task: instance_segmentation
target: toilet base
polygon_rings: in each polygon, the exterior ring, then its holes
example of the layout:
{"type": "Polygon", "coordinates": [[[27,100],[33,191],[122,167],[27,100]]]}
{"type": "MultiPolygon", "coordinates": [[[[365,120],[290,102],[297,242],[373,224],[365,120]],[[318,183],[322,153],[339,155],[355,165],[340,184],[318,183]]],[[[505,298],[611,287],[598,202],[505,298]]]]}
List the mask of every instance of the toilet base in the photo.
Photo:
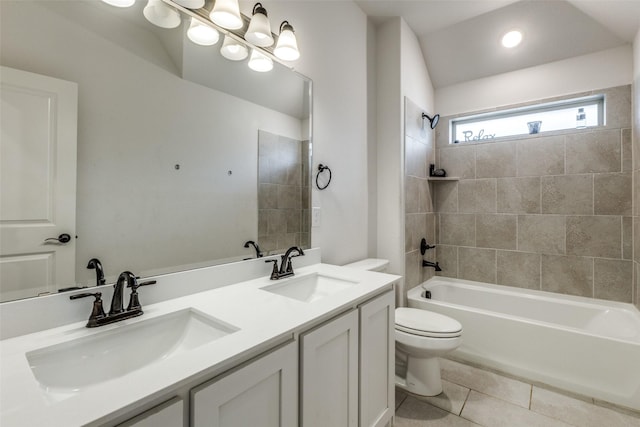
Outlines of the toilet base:
{"type": "Polygon", "coordinates": [[[424,358],[415,358],[408,355],[407,360],[406,379],[396,375],[396,386],[413,394],[424,396],[435,396],[442,393],[442,386],[440,366],[438,357],[424,358]]]}

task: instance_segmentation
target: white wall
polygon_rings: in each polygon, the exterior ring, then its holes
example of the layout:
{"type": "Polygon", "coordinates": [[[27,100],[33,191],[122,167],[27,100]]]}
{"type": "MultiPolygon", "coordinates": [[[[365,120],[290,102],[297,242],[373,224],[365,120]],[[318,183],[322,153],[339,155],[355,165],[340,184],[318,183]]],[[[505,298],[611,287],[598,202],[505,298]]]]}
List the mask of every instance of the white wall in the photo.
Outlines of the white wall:
{"type": "Polygon", "coordinates": [[[529,68],[440,88],[435,91],[435,102],[439,113],[444,116],[488,109],[558,96],[630,84],[632,80],[633,59],[631,44],[621,47],[529,68]]]}
{"type": "MultiPolygon", "coordinates": [[[[328,165],[332,169],[333,178],[329,187],[322,191],[314,190],[312,195],[313,205],[321,207],[321,226],[312,228],[312,246],[322,247],[323,262],[342,264],[368,256],[367,121],[367,17],[354,2],[309,0],[311,1],[276,1],[266,5],[272,25],[288,20],[296,31],[301,57],[295,64],[295,69],[313,80],[314,99],[313,108],[313,174],[319,163],[328,165]]],[[[253,4],[243,3],[243,12],[247,12],[253,4]]]]}
{"type": "Polygon", "coordinates": [[[432,85],[417,38],[402,18],[394,17],[379,25],[376,32],[377,114],[377,183],[378,201],[377,256],[390,260],[390,272],[405,275],[405,248],[404,149],[404,96],[408,97],[427,112],[433,112],[434,98],[432,85]]]}

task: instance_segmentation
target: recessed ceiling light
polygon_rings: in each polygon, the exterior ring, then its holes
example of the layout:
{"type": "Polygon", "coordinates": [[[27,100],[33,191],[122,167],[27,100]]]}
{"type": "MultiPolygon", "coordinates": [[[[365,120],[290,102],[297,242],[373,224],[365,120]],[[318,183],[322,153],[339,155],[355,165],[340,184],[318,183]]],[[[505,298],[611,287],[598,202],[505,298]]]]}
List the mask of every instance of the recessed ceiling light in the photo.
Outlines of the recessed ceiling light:
{"type": "Polygon", "coordinates": [[[512,48],[517,46],[521,43],[522,39],[522,33],[517,30],[513,30],[508,32],[503,36],[501,41],[503,46],[507,48],[512,48]]]}

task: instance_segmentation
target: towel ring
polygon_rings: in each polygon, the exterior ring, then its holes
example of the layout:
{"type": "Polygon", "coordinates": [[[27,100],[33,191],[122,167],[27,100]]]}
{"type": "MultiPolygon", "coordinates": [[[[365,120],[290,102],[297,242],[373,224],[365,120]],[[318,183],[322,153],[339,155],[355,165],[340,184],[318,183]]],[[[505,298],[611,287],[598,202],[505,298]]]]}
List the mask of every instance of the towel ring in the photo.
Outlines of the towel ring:
{"type": "Polygon", "coordinates": [[[316,185],[319,190],[323,190],[327,188],[328,187],[330,183],[332,178],[332,174],[330,169],[327,165],[319,164],[318,167],[318,171],[316,175],[316,185]],[[325,185],[324,186],[320,186],[319,181],[320,174],[326,170],[329,172],[329,178],[325,185]]]}

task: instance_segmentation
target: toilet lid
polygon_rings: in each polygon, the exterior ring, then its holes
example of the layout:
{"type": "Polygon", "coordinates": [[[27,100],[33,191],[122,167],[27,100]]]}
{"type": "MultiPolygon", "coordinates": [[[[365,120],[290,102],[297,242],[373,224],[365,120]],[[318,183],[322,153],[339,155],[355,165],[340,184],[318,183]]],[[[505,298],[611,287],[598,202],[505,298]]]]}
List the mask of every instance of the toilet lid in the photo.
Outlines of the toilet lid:
{"type": "Polygon", "coordinates": [[[462,325],[454,319],[440,314],[420,309],[403,307],[400,307],[395,309],[395,328],[400,331],[420,336],[444,338],[459,337],[462,333],[462,325]]]}

